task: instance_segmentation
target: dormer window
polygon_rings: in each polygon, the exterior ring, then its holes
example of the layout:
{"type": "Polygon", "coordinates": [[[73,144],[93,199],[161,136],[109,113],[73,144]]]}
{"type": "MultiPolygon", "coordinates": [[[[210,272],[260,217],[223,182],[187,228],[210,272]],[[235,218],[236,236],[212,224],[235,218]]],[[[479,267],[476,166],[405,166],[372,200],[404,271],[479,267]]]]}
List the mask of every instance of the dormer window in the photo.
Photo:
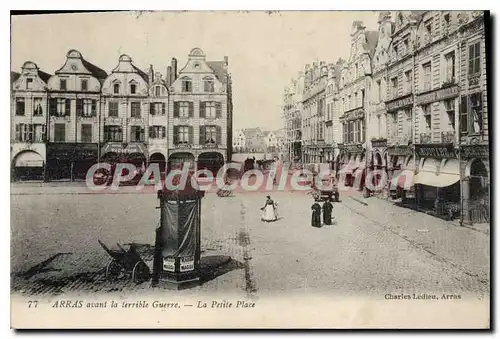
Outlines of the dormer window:
{"type": "Polygon", "coordinates": [[[115,94],[119,94],[120,90],[120,85],[118,84],[114,84],[113,87],[113,93],[115,94]]]}
{"type": "Polygon", "coordinates": [[[207,92],[214,92],[214,82],[212,78],[206,77],[208,78],[204,78],[204,91],[207,92]]]}
{"type": "Polygon", "coordinates": [[[67,83],[66,79],[60,79],[60,90],[64,91],[67,90],[67,83]]]}
{"type": "Polygon", "coordinates": [[[155,86],[155,96],[160,96],[161,94],[161,87],[159,86],[155,86]]]}
{"type": "Polygon", "coordinates": [[[88,80],[86,79],[82,79],[81,82],[81,90],[83,91],[87,91],[88,89],[88,80]]]}
{"type": "Polygon", "coordinates": [[[26,89],[28,89],[28,90],[33,88],[33,79],[31,78],[27,78],[26,81],[26,89]]]}
{"type": "Polygon", "coordinates": [[[137,85],[135,84],[131,84],[130,87],[130,93],[132,94],[136,94],[136,89],[137,85]]]}
{"type": "Polygon", "coordinates": [[[185,77],[185,78],[182,79],[182,92],[192,92],[192,82],[190,78],[185,77]]]}

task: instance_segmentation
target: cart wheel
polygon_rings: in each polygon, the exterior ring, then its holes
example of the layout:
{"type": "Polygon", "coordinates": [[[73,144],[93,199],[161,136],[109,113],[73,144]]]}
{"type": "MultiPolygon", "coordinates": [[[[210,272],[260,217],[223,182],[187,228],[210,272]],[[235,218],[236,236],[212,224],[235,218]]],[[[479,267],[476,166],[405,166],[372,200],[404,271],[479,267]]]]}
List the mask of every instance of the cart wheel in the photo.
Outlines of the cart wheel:
{"type": "Polygon", "coordinates": [[[150,276],[150,272],[149,268],[144,262],[140,261],[134,265],[134,267],[132,273],[132,281],[138,284],[143,282],[149,280],[150,276]]]}
{"type": "Polygon", "coordinates": [[[115,259],[112,259],[108,264],[106,268],[106,279],[110,280],[114,280],[118,279],[121,273],[122,269],[122,268],[115,259]]]}

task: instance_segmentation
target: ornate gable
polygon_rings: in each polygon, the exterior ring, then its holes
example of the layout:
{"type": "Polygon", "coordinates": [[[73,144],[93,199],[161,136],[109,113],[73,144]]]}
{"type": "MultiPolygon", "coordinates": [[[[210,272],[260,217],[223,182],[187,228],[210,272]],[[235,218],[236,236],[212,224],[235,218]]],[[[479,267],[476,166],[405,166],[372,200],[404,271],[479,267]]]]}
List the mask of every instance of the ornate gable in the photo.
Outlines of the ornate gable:
{"type": "Polygon", "coordinates": [[[70,50],[66,56],[66,60],[64,64],[60,69],[55,72],[55,74],[80,74],[91,75],[91,71],[85,67],[81,53],[76,50],[70,50]]]}
{"type": "Polygon", "coordinates": [[[45,91],[47,88],[47,82],[51,75],[41,71],[36,64],[30,61],[28,61],[23,64],[21,73],[18,78],[14,81],[13,86],[14,90],[24,91],[45,91]]]}

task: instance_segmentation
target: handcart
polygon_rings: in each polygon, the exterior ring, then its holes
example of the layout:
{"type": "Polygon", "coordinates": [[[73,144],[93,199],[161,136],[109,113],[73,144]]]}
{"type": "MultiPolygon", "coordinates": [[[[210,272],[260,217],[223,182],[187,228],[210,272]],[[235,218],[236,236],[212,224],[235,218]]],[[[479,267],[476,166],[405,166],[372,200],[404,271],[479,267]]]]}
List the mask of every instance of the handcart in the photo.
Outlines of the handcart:
{"type": "Polygon", "coordinates": [[[139,254],[134,244],[130,244],[128,251],[117,242],[118,249],[111,249],[99,240],[97,241],[112,258],[106,266],[106,279],[111,280],[116,280],[125,277],[129,277],[134,283],[141,283],[150,279],[150,270],[147,264],[143,260],[139,254]]]}

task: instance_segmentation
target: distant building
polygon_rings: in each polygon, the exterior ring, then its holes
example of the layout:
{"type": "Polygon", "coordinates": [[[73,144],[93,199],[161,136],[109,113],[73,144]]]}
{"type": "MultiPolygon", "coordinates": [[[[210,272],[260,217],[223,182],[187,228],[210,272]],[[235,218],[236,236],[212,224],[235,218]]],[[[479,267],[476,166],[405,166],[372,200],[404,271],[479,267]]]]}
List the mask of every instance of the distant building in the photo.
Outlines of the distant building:
{"type": "Polygon", "coordinates": [[[289,86],[286,87],[284,93],[283,114],[283,118],[285,121],[285,140],[287,151],[287,159],[292,162],[300,162],[303,156],[302,147],[302,139],[303,133],[302,128],[303,120],[301,115],[302,109],[302,102],[304,83],[304,75],[302,71],[299,71],[297,79],[292,79],[289,86]]]}
{"type": "Polygon", "coordinates": [[[286,144],[287,146],[286,132],[284,128],[274,131],[275,137],[276,135],[277,152],[282,153],[286,153],[287,151],[287,149],[286,144]]]}
{"type": "Polygon", "coordinates": [[[246,140],[245,133],[240,129],[241,130],[236,130],[233,137],[233,151],[238,153],[241,152],[245,152],[246,150],[246,140]]]}
{"type": "Polygon", "coordinates": [[[263,132],[263,141],[266,146],[266,152],[277,152],[278,150],[278,142],[276,134],[272,131],[267,131],[263,132]]]}
{"type": "Polygon", "coordinates": [[[265,152],[266,150],[266,144],[264,141],[263,137],[263,133],[260,128],[246,128],[248,129],[243,129],[243,132],[245,136],[245,142],[246,142],[245,146],[246,152],[254,152],[258,153],[265,152]]]}

